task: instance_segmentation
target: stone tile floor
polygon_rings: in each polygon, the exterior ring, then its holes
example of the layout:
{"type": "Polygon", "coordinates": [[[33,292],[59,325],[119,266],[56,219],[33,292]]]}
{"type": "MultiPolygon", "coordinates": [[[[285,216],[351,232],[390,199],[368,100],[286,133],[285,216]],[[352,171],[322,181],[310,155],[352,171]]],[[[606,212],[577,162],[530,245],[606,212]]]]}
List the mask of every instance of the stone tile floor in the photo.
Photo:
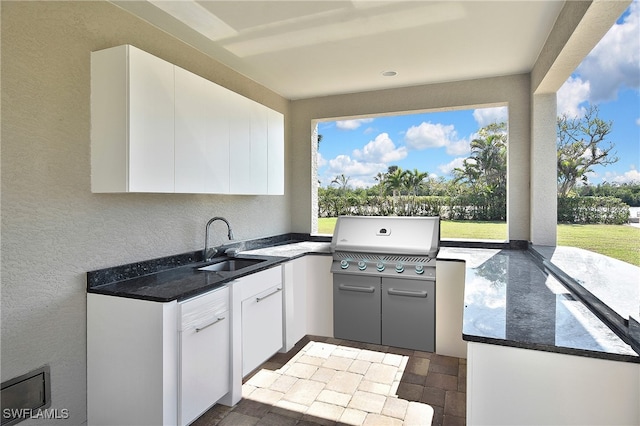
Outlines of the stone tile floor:
{"type": "Polygon", "coordinates": [[[194,422],[193,426],[232,425],[298,425],[302,426],[323,425],[465,425],[466,409],[466,360],[424,352],[315,336],[306,336],[290,352],[276,354],[245,379],[243,386],[243,399],[233,408],[216,405],[194,422]]]}

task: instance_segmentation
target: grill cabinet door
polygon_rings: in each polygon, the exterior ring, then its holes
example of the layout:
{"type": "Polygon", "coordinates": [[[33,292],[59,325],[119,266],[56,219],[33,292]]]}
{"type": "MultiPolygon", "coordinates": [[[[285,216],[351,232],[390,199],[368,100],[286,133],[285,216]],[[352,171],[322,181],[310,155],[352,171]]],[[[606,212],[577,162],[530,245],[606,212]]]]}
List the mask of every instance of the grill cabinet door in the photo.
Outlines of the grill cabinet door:
{"type": "Polygon", "coordinates": [[[392,346],[430,352],[435,352],[435,281],[429,281],[389,278],[382,278],[382,344],[392,346]]]}
{"type": "Polygon", "coordinates": [[[381,344],[380,289],[380,277],[367,277],[345,274],[333,274],[334,290],[334,336],[338,338],[377,344],[381,344]]]}

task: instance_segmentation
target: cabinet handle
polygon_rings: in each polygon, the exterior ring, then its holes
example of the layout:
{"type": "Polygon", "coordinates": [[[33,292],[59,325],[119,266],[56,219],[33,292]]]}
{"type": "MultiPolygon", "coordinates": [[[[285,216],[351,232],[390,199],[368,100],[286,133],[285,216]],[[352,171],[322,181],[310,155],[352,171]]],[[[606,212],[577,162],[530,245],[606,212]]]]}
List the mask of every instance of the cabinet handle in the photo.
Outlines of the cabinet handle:
{"type": "Polygon", "coordinates": [[[388,289],[388,294],[393,295],[411,297],[426,298],[427,296],[427,291],[414,291],[402,290],[391,288],[388,289]]]}
{"type": "Polygon", "coordinates": [[[354,286],[350,285],[340,284],[339,287],[340,290],[356,292],[372,293],[375,291],[375,287],[371,286],[364,287],[360,286],[354,286]]]}
{"type": "Polygon", "coordinates": [[[196,328],[195,331],[198,332],[199,332],[225,319],[225,317],[220,317],[213,321],[213,322],[202,327],[196,328]]]}
{"type": "Polygon", "coordinates": [[[265,296],[261,297],[256,297],[256,302],[259,302],[281,291],[283,289],[281,288],[277,288],[276,290],[270,293],[265,296]]]}

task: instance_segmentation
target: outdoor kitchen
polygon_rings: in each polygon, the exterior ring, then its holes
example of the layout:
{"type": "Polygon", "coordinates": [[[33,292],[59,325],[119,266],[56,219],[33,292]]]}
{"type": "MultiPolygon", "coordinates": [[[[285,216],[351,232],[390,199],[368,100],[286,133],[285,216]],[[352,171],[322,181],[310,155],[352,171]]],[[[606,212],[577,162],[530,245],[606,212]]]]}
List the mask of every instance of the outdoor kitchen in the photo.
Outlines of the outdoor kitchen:
{"type": "MultiPolygon", "coordinates": [[[[587,250],[558,245],[556,126],[560,88],[607,31],[636,15],[637,2],[567,1],[516,2],[212,1],[1,1],[2,43],[2,424],[138,425],[319,424],[640,424],[640,331],[638,266],[587,250]],[[337,217],[334,235],[318,232],[319,165],[338,159],[322,156],[319,123],[376,124],[369,119],[411,113],[489,110],[497,107],[508,111],[503,238],[478,240],[443,236],[444,218],[435,214],[337,217]],[[200,27],[198,17],[212,19],[200,27]]],[[[389,133],[387,139],[366,136],[373,144],[344,153],[341,166],[363,169],[364,160],[378,165],[371,176],[388,168],[374,156],[397,159],[411,147],[388,144],[403,137],[389,133]]],[[[475,138],[472,129],[431,148],[451,152],[475,138]]]]}

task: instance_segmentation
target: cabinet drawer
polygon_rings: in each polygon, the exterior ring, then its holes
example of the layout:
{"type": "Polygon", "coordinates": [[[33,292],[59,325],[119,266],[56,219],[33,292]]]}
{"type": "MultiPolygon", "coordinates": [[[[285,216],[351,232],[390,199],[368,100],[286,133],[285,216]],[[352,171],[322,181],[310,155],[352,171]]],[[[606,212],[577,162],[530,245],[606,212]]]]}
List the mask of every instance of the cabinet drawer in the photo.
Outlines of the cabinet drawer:
{"type": "Polygon", "coordinates": [[[241,300],[243,301],[260,293],[274,286],[282,284],[282,269],[281,265],[276,267],[272,268],[238,279],[236,285],[240,285],[241,300]]]}
{"type": "Polygon", "coordinates": [[[183,302],[179,304],[178,331],[184,331],[206,325],[210,319],[228,311],[229,309],[229,291],[228,286],[202,295],[183,302]]]}

